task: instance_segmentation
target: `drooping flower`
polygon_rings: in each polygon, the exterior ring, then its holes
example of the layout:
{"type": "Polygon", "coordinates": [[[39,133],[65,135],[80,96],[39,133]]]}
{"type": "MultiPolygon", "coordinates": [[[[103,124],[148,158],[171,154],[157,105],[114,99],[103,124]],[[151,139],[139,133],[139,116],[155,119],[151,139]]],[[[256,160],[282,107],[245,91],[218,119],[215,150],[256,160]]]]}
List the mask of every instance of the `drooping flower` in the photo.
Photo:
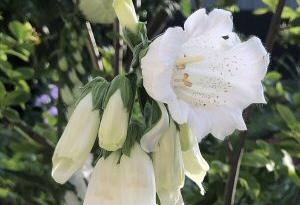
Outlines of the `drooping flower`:
{"type": "Polygon", "coordinates": [[[75,109],[55,149],[52,160],[53,164],[52,172],[52,176],[56,182],[63,184],[79,169],[83,166],[85,162],[88,157],[97,136],[97,133],[99,126],[100,121],[99,110],[93,110],[92,96],[90,92],[81,100],[75,109]]]}
{"type": "Polygon", "coordinates": [[[169,125],[169,116],[165,106],[161,103],[158,104],[161,114],[161,116],[157,123],[148,131],[143,135],[140,142],[142,147],[144,151],[149,153],[154,151],[157,145],[160,138],[164,132],[168,129],[169,125]]]}
{"type": "Polygon", "coordinates": [[[129,29],[130,31],[134,33],[137,31],[138,21],[138,19],[135,10],[132,0],[114,0],[113,3],[113,8],[114,8],[118,18],[122,27],[129,29]]]}
{"type": "Polygon", "coordinates": [[[156,200],[155,181],[153,166],[150,158],[141,148],[137,143],[132,150],[130,157],[123,155],[120,160],[120,154],[117,152],[113,152],[107,159],[101,158],[98,162],[93,172],[84,202],[84,205],[135,205],[154,205],[156,200]]]}
{"type": "Polygon", "coordinates": [[[125,106],[121,97],[121,91],[118,89],[110,98],[104,111],[100,125],[99,132],[99,146],[109,151],[116,151],[122,147],[126,139],[127,132],[128,126],[129,114],[125,106]]]}
{"type": "Polygon", "coordinates": [[[156,100],[167,104],[170,114],[175,121],[180,124],[188,123],[199,141],[209,133],[220,139],[231,134],[235,129],[244,130],[247,129],[242,116],[242,111],[248,106],[253,103],[266,103],[263,92],[263,87],[261,81],[265,76],[269,62],[269,56],[258,37],[253,37],[242,43],[239,38],[233,31],[233,25],[231,13],[227,11],[219,9],[215,9],[206,15],[206,9],[200,9],[191,15],[184,24],[184,31],[181,27],[170,28],[162,35],[156,39],[150,44],[148,52],[142,60],[142,70],[144,87],[150,96],[156,100]]]}
{"type": "Polygon", "coordinates": [[[173,121],[171,121],[170,126],[160,139],[159,144],[157,148],[153,154],[153,163],[155,175],[156,187],[159,198],[162,205],[179,205],[183,204],[183,202],[180,190],[184,184],[184,175],[183,162],[179,138],[175,125],[173,121]]]}

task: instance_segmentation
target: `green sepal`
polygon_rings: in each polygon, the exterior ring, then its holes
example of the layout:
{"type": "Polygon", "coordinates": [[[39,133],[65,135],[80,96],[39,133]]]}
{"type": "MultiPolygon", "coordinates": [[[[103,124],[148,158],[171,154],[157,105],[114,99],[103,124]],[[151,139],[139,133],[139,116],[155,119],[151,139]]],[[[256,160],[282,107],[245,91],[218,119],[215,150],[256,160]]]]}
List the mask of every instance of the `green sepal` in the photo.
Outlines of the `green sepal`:
{"type": "Polygon", "coordinates": [[[103,109],[104,106],[103,105],[108,89],[110,85],[111,84],[106,81],[102,81],[104,82],[95,83],[92,88],[91,90],[92,92],[92,96],[93,108],[94,110],[99,109],[97,110],[103,109]]]}
{"type": "Polygon", "coordinates": [[[129,157],[131,152],[131,150],[135,143],[140,141],[141,137],[142,137],[143,129],[143,125],[140,123],[136,121],[134,121],[130,123],[128,128],[126,140],[122,148],[122,154],[123,154],[129,157]]]}
{"type": "Polygon", "coordinates": [[[141,43],[143,44],[147,42],[148,44],[147,30],[146,25],[147,24],[143,22],[139,22],[137,32],[134,32],[134,33],[128,29],[123,29],[123,33],[124,39],[131,49],[132,50],[134,50],[135,47],[141,43]]]}
{"type": "MultiPolygon", "coordinates": [[[[88,93],[92,92],[93,87],[96,85],[103,84],[103,83],[107,83],[107,82],[104,78],[100,77],[97,77],[93,79],[92,80],[82,87],[80,88],[81,92],[81,93],[77,99],[75,104],[78,105],[78,104],[88,93]]],[[[93,101],[93,107],[95,107],[94,100],[93,101]]]]}
{"type": "Polygon", "coordinates": [[[149,101],[151,102],[148,101],[145,106],[144,111],[144,115],[146,127],[146,129],[144,133],[146,133],[154,127],[158,122],[161,118],[162,116],[162,112],[159,107],[158,103],[154,100],[149,101]]]}
{"type": "Polygon", "coordinates": [[[119,89],[120,89],[121,95],[122,100],[124,105],[127,109],[129,111],[131,110],[134,99],[133,98],[133,92],[130,80],[125,76],[123,75],[118,75],[113,79],[109,88],[104,102],[104,107],[102,108],[105,108],[108,103],[111,96],[119,89]]]}

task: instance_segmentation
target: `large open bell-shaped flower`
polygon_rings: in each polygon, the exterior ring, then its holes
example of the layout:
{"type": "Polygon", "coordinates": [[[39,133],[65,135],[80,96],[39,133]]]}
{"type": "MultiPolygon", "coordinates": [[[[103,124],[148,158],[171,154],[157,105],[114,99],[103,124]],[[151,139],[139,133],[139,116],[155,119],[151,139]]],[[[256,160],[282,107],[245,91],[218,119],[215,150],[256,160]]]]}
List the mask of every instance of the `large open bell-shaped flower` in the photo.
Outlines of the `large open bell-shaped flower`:
{"type": "Polygon", "coordinates": [[[241,42],[238,36],[233,32],[233,25],[231,13],[227,11],[219,9],[215,9],[206,15],[206,9],[200,9],[191,15],[184,24],[184,31],[181,27],[170,28],[162,35],[153,41],[149,48],[148,52],[142,60],[142,70],[144,86],[149,95],[156,100],[167,104],[170,113],[173,119],[179,124],[188,123],[199,141],[209,133],[220,139],[231,134],[235,129],[244,130],[247,129],[242,116],[242,111],[248,106],[253,103],[266,103],[263,92],[263,87],[261,82],[266,73],[269,62],[269,55],[258,38],[254,36],[245,42],[241,42]]]}

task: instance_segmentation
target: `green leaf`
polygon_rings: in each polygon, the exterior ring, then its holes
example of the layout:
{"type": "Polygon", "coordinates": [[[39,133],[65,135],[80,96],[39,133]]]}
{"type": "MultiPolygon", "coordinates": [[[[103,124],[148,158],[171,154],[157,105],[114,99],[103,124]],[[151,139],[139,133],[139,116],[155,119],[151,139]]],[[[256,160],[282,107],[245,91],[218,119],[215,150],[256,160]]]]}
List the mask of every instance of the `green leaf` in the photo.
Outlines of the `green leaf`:
{"type": "Polygon", "coordinates": [[[253,151],[255,152],[245,153],[242,160],[242,164],[243,166],[247,166],[259,168],[265,167],[269,162],[269,161],[263,154],[253,151]]]}
{"type": "Polygon", "coordinates": [[[277,104],[276,107],[279,113],[279,114],[283,120],[284,120],[286,124],[291,130],[295,130],[300,132],[300,125],[299,121],[297,121],[296,117],[295,117],[293,112],[291,111],[289,107],[286,106],[281,104],[277,104]]]}
{"type": "Polygon", "coordinates": [[[106,81],[100,81],[102,82],[95,83],[92,88],[92,93],[93,109],[97,109],[102,110],[104,106],[104,101],[108,90],[110,85],[111,84],[106,81]]]}
{"type": "Polygon", "coordinates": [[[7,96],[5,100],[5,105],[21,105],[19,104],[23,103],[27,102],[30,98],[30,94],[24,91],[20,90],[18,90],[11,92],[7,93],[7,96]]]}
{"type": "Polygon", "coordinates": [[[265,80],[276,81],[280,80],[282,77],[282,76],[279,72],[275,71],[270,71],[272,72],[268,72],[265,78],[265,80]]]}
{"type": "Polygon", "coordinates": [[[1,81],[0,82],[0,106],[1,104],[1,103],[4,98],[6,94],[6,90],[5,87],[1,81]]]}
{"type": "Polygon", "coordinates": [[[18,122],[20,121],[20,117],[19,113],[15,110],[11,108],[6,108],[2,113],[4,117],[5,117],[12,122],[18,122]]]}
{"type": "Polygon", "coordinates": [[[135,121],[130,123],[128,128],[126,140],[122,148],[122,153],[126,155],[126,156],[130,156],[131,150],[135,143],[140,141],[140,139],[142,135],[142,131],[143,129],[141,124],[135,121]]]}
{"type": "Polygon", "coordinates": [[[181,0],[181,5],[183,14],[187,17],[191,14],[192,10],[191,3],[189,0],[181,0]]]}

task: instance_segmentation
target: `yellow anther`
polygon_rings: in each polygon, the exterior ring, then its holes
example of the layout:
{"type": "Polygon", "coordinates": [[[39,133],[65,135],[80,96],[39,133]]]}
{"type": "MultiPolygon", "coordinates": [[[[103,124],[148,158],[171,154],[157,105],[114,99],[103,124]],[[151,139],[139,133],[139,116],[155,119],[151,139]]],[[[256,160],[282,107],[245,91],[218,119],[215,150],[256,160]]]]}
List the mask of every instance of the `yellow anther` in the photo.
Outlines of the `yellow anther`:
{"type": "Polygon", "coordinates": [[[176,62],[177,68],[181,69],[185,69],[185,65],[189,63],[194,63],[203,61],[205,59],[201,56],[190,56],[186,57],[187,56],[183,57],[177,60],[176,62]]]}

